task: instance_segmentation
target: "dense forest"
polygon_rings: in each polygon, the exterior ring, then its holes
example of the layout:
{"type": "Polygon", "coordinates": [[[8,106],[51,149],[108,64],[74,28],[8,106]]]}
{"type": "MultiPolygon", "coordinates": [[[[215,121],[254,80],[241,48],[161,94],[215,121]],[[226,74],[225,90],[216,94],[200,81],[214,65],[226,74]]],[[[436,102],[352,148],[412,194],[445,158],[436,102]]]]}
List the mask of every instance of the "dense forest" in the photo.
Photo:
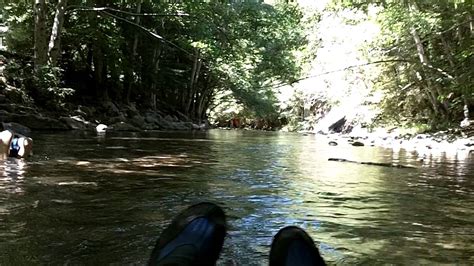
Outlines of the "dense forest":
{"type": "Polygon", "coordinates": [[[176,1],[161,3],[150,1],[96,1],[62,0],[10,1],[2,0],[2,23],[8,27],[5,38],[6,50],[1,52],[2,70],[0,85],[5,101],[33,108],[54,117],[67,116],[109,124],[125,122],[144,129],[168,128],[155,118],[167,117],[169,121],[186,121],[188,126],[206,124],[210,119],[215,125],[275,129],[290,124],[289,130],[315,129],[318,122],[356,91],[362,95],[361,105],[374,106],[372,118],[363,126],[380,125],[415,126],[434,130],[460,125],[469,126],[474,103],[473,75],[474,31],[473,9],[471,1],[382,1],[370,4],[347,1],[330,1],[322,8],[307,3],[251,1],[214,1],[196,2],[176,1]],[[342,32],[336,34],[357,53],[358,63],[344,62],[344,51],[336,51],[333,58],[344,64],[342,68],[331,69],[317,63],[320,50],[337,43],[320,35],[328,17],[339,17],[345,26],[364,25],[369,22],[377,27],[377,34],[357,45],[342,32]],[[313,83],[307,91],[301,84],[317,78],[325,78],[333,73],[339,73],[336,79],[347,79],[342,89],[325,80],[313,83]],[[278,96],[283,88],[290,88],[290,96],[283,100],[278,96]],[[324,72],[314,74],[315,64],[324,72]],[[154,113],[154,118],[144,115],[154,113]],[[373,102],[374,95],[381,95],[373,102]],[[319,93],[313,93],[316,86],[319,93]]]}

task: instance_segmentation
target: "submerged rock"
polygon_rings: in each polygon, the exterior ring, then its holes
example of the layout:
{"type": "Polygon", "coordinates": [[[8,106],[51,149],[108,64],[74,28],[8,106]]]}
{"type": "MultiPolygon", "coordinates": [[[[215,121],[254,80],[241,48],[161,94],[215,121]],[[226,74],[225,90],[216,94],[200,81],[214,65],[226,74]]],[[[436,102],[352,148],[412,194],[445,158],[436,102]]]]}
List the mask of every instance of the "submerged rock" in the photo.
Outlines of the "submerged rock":
{"type": "Polygon", "coordinates": [[[339,144],[335,141],[329,141],[328,144],[330,146],[336,146],[339,144]]]}
{"type": "Polygon", "coordinates": [[[350,144],[353,146],[357,146],[357,147],[361,146],[365,146],[363,142],[357,141],[355,141],[350,144]]]}

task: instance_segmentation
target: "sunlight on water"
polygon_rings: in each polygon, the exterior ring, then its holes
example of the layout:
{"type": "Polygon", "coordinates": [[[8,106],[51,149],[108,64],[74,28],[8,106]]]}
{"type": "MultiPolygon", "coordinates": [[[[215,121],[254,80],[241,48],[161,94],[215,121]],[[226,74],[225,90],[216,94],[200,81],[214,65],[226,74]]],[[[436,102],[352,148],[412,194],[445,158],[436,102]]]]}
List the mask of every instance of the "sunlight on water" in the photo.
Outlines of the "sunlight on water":
{"type": "Polygon", "coordinates": [[[214,130],[209,132],[184,133],[180,132],[131,133],[99,136],[89,133],[42,133],[35,136],[35,156],[26,161],[11,159],[0,162],[0,264],[145,264],[159,234],[176,213],[190,205],[202,201],[212,201],[221,205],[228,215],[229,229],[219,264],[237,263],[241,265],[266,264],[272,238],[283,226],[296,225],[305,229],[316,241],[324,258],[330,263],[349,264],[405,264],[468,263],[474,261],[474,187],[472,158],[459,158],[446,155],[434,156],[420,162],[411,152],[394,151],[371,147],[329,146],[325,137],[269,132],[227,131],[214,130]],[[389,162],[415,166],[417,169],[402,169],[328,161],[329,157],[342,158],[356,161],[389,162]]]}

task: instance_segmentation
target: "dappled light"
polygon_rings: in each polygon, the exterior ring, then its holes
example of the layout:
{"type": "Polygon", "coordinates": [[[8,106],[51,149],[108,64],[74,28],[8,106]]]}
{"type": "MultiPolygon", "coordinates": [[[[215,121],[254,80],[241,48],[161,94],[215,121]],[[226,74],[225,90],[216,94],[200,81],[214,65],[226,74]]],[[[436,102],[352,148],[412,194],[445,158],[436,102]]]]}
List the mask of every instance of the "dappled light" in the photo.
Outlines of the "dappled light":
{"type": "Polygon", "coordinates": [[[328,265],[433,265],[470,264],[474,263],[474,130],[473,51],[474,21],[470,0],[350,1],[330,0],[172,1],[106,1],[62,0],[0,1],[0,265],[153,265],[153,260],[192,260],[196,265],[203,250],[214,249],[215,240],[225,238],[220,257],[204,255],[218,265],[273,265],[275,256],[287,257],[277,262],[311,259],[317,250],[328,265]],[[195,206],[176,218],[176,214],[191,205],[195,206]],[[287,237],[291,235],[303,237],[302,242],[287,237]]]}
{"type": "Polygon", "coordinates": [[[145,262],[158,233],[175,212],[194,202],[211,201],[221,204],[228,215],[230,227],[221,262],[237,259],[244,264],[257,260],[263,262],[267,260],[269,244],[274,234],[283,226],[296,225],[305,229],[317,242],[324,257],[328,262],[353,264],[362,261],[400,261],[400,256],[421,262],[427,261],[448,262],[448,257],[467,258],[473,240],[469,237],[473,214],[463,203],[473,201],[471,176],[474,166],[470,161],[443,156],[420,162],[409,152],[369,147],[354,147],[350,145],[328,146],[326,137],[267,132],[214,130],[205,134],[143,133],[143,137],[135,133],[122,134],[98,139],[92,136],[76,135],[70,133],[37,134],[35,138],[37,145],[36,155],[29,161],[19,160],[4,162],[4,175],[0,184],[1,196],[0,220],[5,222],[0,232],[7,245],[23,245],[25,241],[31,244],[21,250],[20,257],[33,253],[38,257],[34,261],[70,261],[93,262],[98,254],[105,254],[100,262],[124,261],[145,262]],[[402,169],[328,161],[328,157],[337,157],[358,161],[391,162],[417,165],[415,169],[402,169]],[[57,244],[54,258],[48,250],[57,244]],[[32,238],[43,240],[31,245],[32,238]]]}
{"type": "Polygon", "coordinates": [[[93,171],[117,174],[131,174],[133,173],[143,175],[155,175],[160,173],[160,169],[165,168],[187,168],[197,166],[204,163],[198,160],[190,159],[186,154],[180,154],[175,156],[171,155],[151,156],[129,159],[123,158],[105,159],[87,160],[89,161],[77,160],[57,160],[56,163],[61,165],[65,164],[69,164],[72,166],[76,166],[77,170],[84,171],[93,171]]]}
{"type": "Polygon", "coordinates": [[[23,184],[24,186],[24,175],[26,172],[28,167],[27,162],[22,159],[18,159],[8,158],[9,159],[0,160],[0,191],[3,191],[3,193],[17,193],[21,194],[24,193],[23,184]]]}

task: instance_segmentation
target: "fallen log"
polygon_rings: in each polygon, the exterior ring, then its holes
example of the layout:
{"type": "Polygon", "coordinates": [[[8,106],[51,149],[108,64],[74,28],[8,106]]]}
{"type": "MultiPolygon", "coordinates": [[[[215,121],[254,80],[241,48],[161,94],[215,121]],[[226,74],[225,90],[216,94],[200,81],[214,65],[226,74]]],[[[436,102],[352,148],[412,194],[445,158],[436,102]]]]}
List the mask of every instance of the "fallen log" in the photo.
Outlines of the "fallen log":
{"type": "Polygon", "coordinates": [[[415,169],[416,167],[404,165],[393,163],[386,163],[368,162],[362,162],[349,160],[341,158],[329,158],[328,161],[344,162],[360,164],[367,165],[381,166],[385,167],[402,168],[408,168],[415,169]]]}

